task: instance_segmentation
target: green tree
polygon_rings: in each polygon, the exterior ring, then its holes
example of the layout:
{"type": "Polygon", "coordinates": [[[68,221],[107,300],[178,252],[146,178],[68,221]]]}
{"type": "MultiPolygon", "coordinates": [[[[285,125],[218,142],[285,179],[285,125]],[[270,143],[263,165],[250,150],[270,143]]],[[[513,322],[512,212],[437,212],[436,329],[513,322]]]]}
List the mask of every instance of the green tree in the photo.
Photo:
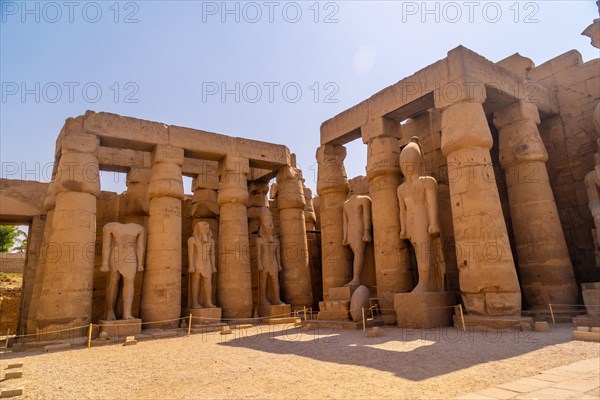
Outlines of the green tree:
{"type": "Polygon", "coordinates": [[[15,244],[19,242],[19,236],[26,234],[17,226],[9,225],[0,225],[0,252],[4,253],[8,252],[12,249],[15,244]]]}

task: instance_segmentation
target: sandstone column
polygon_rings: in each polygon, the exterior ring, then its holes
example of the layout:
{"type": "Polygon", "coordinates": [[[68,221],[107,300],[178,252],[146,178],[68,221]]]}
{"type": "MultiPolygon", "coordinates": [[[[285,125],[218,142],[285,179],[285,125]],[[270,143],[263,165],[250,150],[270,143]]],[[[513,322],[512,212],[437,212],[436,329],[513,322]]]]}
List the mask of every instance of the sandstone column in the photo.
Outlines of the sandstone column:
{"type": "MultiPolygon", "coordinates": [[[[148,189],[151,178],[151,168],[133,168],[127,174],[126,180],[127,190],[124,194],[125,198],[125,223],[135,223],[143,226],[146,232],[148,232],[149,206],[148,189]]],[[[134,288],[134,299],[132,307],[132,315],[137,318],[139,315],[144,272],[140,271],[135,273],[134,288]]],[[[118,303],[117,307],[121,307],[118,303]]]]}
{"type": "MultiPolygon", "coordinates": [[[[164,145],[157,145],[152,154],[152,166],[150,182],[148,189],[149,211],[146,260],[140,309],[143,322],[155,322],[176,319],[180,317],[181,309],[181,241],[181,224],[183,189],[181,169],[184,159],[183,149],[164,145]]],[[[150,325],[154,327],[160,326],[173,327],[178,326],[178,320],[150,325]]]]}
{"type": "Polygon", "coordinates": [[[306,205],[301,172],[296,168],[289,165],[279,169],[276,178],[278,186],[277,195],[277,205],[279,213],[280,227],[280,246],[282,267],[281,278],[283,297],[284,302],[291,305],[293,309],[300,309],[304,306],[310,307],[313,301],[308,256],[308,248],[304,215],[304,209],[306,205]]]}
{"type": "Polygon", "coordinates": [[[329,288],[343,286],[352,279],[352,256],[349,248],[342,245],[343,235],[343,206],[349,191],[349,187],[345,169],[343,163],[346,153],[345,146],[328,144],[317,148],[316,156],[318,163],[318,173],[317,192],[319,196],[322,256],[323,292],[326,301],[329,295],[329,288]]]}
{"type": "Polygon", "coordinates": [[[44,229],[39,257],[35,273],[35,279],[29,308],[27,316],[26,329],[26,334],[32,334],[36,332],[36,325],[37,311],[45,274],[48,251],[51,235],[53,228],[53,222],[57,191],[59,184],[55,173],[50,184],[49,182],[48,191],[44,203],[44,207],[46,210],[46,221],[44,229]]]}
{"type": "Polygon", "coordinates": [[[372,202],[373,233],[377,290],[380,305],[384,313],[394,314],[394,293],[401,293],[410,291],[414,286],[406,245],[403,241],[399,241],[400,225],[397,189],[401,182],[401,172],[399,166],[399,152],[400,126],[398,122],[384,117],[370,122],[361,128],[361,134],[363,142],[368,145],[367,168],[367,176],[369,180],[369,192],[372,202]]]}
{"type": "MultiPolygon", "coordinates": [[[[79,120],[69,120],[59,140],[60,156],[59,164],[55,178],[57,180],[54,210],[49,231],[45,268],[37,311],[37,328],[40,335],[58,329],[64,329],[89,324],[91,320],[94,260],[96,232],[96,204],[100,189],[98,158],[99,139],[94,135],[84,134],[79,120]]],[[[57,335],[64,336],[81,335],[85,331],[79,330],[57,335]]],[[[39,337],[55,340],[58,336],[39,337]]]]}
{"type": "Polygon", "coordinates": [[[500,163],[505,172],[508,191],[511,217],[517,250],[520,277],[526,302],[530,310],[548,310],[548,304],[576,304],[578,292],[568,251],[547,171],[546,164],[548,156],[537,127],[540,122],[537,106],[531,103],[516,102],[494,114],[494,124],[499,131],[500,163]]]}
{"type": "MultiPolygon", "coordinates": [[[[193,193],[192,204],[192,226],[194,226],[199,222],[205,222],[209,224],[215,243],[215,251],[216,255],[215,260],[217,270],[219,270],[219,258],[218,254],[219,234],[219,208],[217,200],[217,192],[219,185],[218,166],[218,162],[206,162],[203,166],[202,172],[195,177],[192,182],[192,189],[193,193]]],[[[212,296],[213,304],[216,304],[217,281],[216,277],[213,273],[212,296]]]]}
{"type": "Polygon", "coordinates": [[[266,288],[260,287],[260,275],[258,269],[258,253],[256,244],[260,229],[261,223],[261,213],[264,207],[269,208],[269,199],[268,201],[269,185],[267,182],[252,181],[248,183],[249,200],[247,205],[249,240],[249,251],[251,268],[253,299],[253,305],[257,308],[260,304],[260,297],[259,288],[261,292],[266,288]]]}
{"type": "Polygon", "coordinates": [[[450,191],[461,295],[468,313],[489,316],[519,316],[521,311],[521,295],[503,215],[489,150],[492,146],[493,141],[482,104],[485,98],[483,89],[475,95],[472,87],[464,86],[463,91],[464,97],[455,102],[448,101],[442,96],[436,96],[436,107],[442,108],[442,131],[441,146],[443,154],[447,157],[450,191]]]}
{"type": "Polygon", "coordinates": [[[220,207],[219,245],[220,263],[218,274],[218,283],[217,296],[225,318],[247,318],[252,316],[252,290],[249,251],[247,205],[248,199],[247,176],[249,169],[249,159],[233,156],[226,156],[221,163],[221,175],[218,196],[218,203],[220,207]]]}
{"type": "Polygon", "coordinates": [[[127,174],[126,181],[127,189],[125,193],[125,223],[136,223],[145,227],[147,227],[149,209],[148,190],[149,184],[151,179],[152,171],[150,168],[132,168],[127,174]]]}

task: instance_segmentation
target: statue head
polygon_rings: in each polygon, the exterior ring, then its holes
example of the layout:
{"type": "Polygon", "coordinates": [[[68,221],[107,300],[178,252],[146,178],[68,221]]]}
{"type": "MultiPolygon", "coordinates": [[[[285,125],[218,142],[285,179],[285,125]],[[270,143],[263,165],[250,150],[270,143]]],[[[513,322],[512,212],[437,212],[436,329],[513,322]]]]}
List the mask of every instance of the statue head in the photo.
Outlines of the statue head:
{"type": "Polygon", "coordinates": [[[200,238],[202,242],[207,242],[213,239],[212,234],[212,230],[211,232],[210,225],[206,222],[199,222],[194,226],[193,236],[198,237],[200,238]]]}
{"type": "Polygon", "coordinates": [[[400,168],[405,176],[419,176],[421,171],[422,153],[418,138],[419,137],[413,136],[409,144],[404,147],[400,154],[399,159],[400,168]]]}
{"type": "Polygon", "coordinates": [[[261,214],[260,219],[261,223],[260,228],[259,235],[266,238],[270,240],[273,238],[274,232],[274,227],[273,220],[271,212],[266,206],[261,209],[261,214]]]}

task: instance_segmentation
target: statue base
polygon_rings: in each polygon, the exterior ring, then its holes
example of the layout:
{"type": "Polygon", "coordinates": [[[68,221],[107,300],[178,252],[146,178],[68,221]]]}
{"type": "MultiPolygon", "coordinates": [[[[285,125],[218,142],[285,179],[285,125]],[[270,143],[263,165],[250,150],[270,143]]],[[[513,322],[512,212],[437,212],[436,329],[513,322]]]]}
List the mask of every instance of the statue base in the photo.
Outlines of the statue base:
{"type": "Polygon", "coordinates": [[[454,312],[455,299],[452,293],[444,292],[425,292],[421,293],[400,293],[394,294],[394,307],[396,312],[397,324],[399,328],[410,328],[427,329],[451,326],[454,312]]]}
{"type": "Polygon", "coordinates": [[[351,286],[335,287],[329,288],[326,300],[319,302],[319,312],[317,318],[318,320],[341,321],[345,321],[351,319],[350,312],[350,304],[352,295],[359,285],[353,285],[351,286]]]}
{"type": "Polygon", "coordinates": [[[291,313],[291,306],[287,304],[282,305],[269,305],[259,306],[259,316],[267,318],[286,317],[290,317],[291,313]]]}
{"type": "Polygon", "coordinates": [[[132,319],[128,320],[114,320],[110,321],[106,320],[99,320],[100,334],[106,333],[106,337],[109,339],[124,339],[129,336],[134,336],[140,334],[142,330],[142,319],[132,319]]]}
{"type": "Polygon", "coordinates": [[[221,322],[222,312],[221,308],[217,307],[212,308],[188,309],[188,317],[191,313],[192,317],[192,326],[219,323],[221,322]]]}
{"type": "MultiPolygon", "coordinates": [[[[532,317],[512,316],[497,316],[475,315],[464,315],[464,319],[465,329],[478,330],[511,330],[534,331],[534,323],[532,317]]],[[[455,313],[453,320],[455,328],[462,329],[462,322],[460,314],[455,313]]]]}

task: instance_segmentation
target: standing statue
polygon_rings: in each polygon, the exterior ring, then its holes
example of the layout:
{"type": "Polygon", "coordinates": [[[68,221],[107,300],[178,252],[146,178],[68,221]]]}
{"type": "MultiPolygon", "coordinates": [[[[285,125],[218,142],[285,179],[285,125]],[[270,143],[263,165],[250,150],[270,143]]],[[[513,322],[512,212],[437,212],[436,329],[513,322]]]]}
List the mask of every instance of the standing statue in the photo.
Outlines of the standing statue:
{"type": "Polygon", "coordinates": [[[191,309],[202,309],[200,298],[204,297],[204,308],[213,308],[217,307],[212,302],[212,274],[216,272],[215,255],[215,244],[209,224],[206,222],[199,222],[194,226],[193,234],[188,240],[188,271],[191,276],[191,309]],[[202,279],[202,294],[199,287],[202,279]]]}
{"type": "Polygon", "coordinates": [[[353,279],[344,286],[351,286],[360,285],[360,279],[364,263],[364,259],[365,243],[372,242],[371,227],[371,201],[370,197],[362,195],[351,195],[343,205],[343,245],[349,245],[354,255],[353,266],[353,279]]]}
{"type": "Polygon", "coordinates": [[[123,279],[122,297],[123,301],[123,314],[122,319],[127,320],[135,319],[132,315],[132,307],[134,295],[134,280],[136,271],[144,271],[145,237],[144,226],[132,223],[124,224],[113,222],[103,226],[103,239],[101,271],[110,272],[106,295],[106,320],[116,320],[115,311],[115,304],[117,299],[119,282],[121,275],[123,279]]]}
{"type": "Polygon", "coordinates": [[[280,294],[279,273],[282,269],[280,257],[280,250],[279,241],[274,235],[274,227],[271,213],[268,208],[263,207],[261,211],[261,223],[259,235],[256,241],[257,251],[257,262],[259,274],[259,297],[261,306],[272,305],[285,305],[280,298],[280,294]],[[270,296],[267,295],[270,291],[270,296]]]}
{"type": "Polygon", "coordinates": [[[443,290],[444,270],[438,267],[434,243],[434,239],[440,236],[437,205],[437,181],[432,176],[420,176],[422,153],[417,137],[413,137],[408,145],[404,147],[399,157],[400,167],[405,177],[405,181],[398,187],[397,192],[400,210],[400,223],[401,227],[400,238],[409,240],[414,250],[416,257],[419,280],[412,292],[434,292],[443,290]]]}
{"type": "MultiPolygon", "coordinates": [[[[596,264],[600,267],[600,138],[596,140],[597,146],[597,151],[594,155],[594,169],[587,174],[584,179],[588,200],[588,206],[594,220],[595,229],[592,232],[595,245],[596,264]]],[[[596,107],[594,113],[594,120],[596,131],[600,136],[600,101],[596,107]]]]}

